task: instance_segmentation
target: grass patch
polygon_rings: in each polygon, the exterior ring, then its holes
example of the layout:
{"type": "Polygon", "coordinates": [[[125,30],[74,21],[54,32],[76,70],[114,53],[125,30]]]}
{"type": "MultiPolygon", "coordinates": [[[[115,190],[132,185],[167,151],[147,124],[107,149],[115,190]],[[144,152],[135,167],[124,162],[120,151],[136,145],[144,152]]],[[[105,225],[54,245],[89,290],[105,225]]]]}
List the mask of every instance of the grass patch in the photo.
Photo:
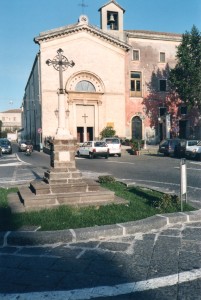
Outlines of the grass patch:
{"type": "MultiPolygon", "coordinates": [[[[102,186],[115,192],[116,195],[130,201],[128,205],[111,205],[96,207],[75,208],[67,206],[62,206],[55,209],[47,209],[37,212],[30,212],[11,214],[7,201],[7,194],[11,192],[16,192],[18,189],[8,189],[10,190],[0,189],[0,230],[16,230],[25,226],[40,226],[41,230],[57,230],[81,228],[95,226],[106,225],[143,219],[159,213],[167,213],[180,211],[180,202],[178,198],[147,189],[138,188],[136,187],[128,188],[124,185],[120,183],[109,180],[101,183],[102,186]]],[[[183,209],[185,211],[191,211],[196,209],[185,203],[183,209]]]]}

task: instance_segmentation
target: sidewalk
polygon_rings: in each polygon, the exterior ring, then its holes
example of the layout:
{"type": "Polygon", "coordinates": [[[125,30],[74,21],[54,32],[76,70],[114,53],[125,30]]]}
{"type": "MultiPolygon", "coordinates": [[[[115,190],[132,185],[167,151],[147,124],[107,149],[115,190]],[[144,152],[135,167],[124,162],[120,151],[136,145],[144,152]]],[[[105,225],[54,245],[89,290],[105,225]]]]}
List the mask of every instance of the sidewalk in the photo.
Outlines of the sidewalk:
{"type": "Polygon", "coordinates": [[[5,233],[1,237],[0,258],[0,271],[1,275],[0,288],[0,299],[5,300],[17,299],[26,300],[65,300],[85,300],[89,299],[104,300],[191,300],[201,300],[201,262],[200,257],[201,235],[201,215],[198,211],[193,213],[161,215],[143,220],[114,226],[107,226],[55,232],[27,232],[5,233]]]}
{"type": "Polygon", "coordinates": [[[181,212],[169,214],[161,214],[137,221],[117,224],[111,225],[97,226],[77,229],[73,229],[54,231],[37,231],[40,229],[34,228],[36,229],[27,228],[18,231],[8,232],[0,232],[0,247],[15,246],[28,246],[43,245],[59,243],[64,243],[77,242],[89,240],[100,240],[105,238],[116,237],[123,237],[140,233],[142,234],[168,227],[169,226],[175,224],[182,224],[192,222],[201,222],[201,210],[190,212],[181,212]]]}

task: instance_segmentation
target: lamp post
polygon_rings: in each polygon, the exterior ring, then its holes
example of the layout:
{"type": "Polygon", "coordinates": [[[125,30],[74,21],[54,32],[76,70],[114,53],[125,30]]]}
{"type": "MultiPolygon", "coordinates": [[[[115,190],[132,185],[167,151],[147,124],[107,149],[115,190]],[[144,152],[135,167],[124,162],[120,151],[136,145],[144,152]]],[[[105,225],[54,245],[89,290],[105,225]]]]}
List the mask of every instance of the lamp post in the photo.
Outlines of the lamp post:
{"type": "MultiPolygon", "coordinates": [[[[146,128],[146,124],[144,124],[144,148],[146,151],[147,147],[147,143],[146,128]]],[[[143,107],[144,117],[145,122],[146,120],[146,116],[147,108],[145,107],[143,107]]]]}
{"type": "Polygon", "coordinates": [[[146,128],[147,129],[145,125],[146,118],[148,117],[148,119],[150,119],[152,115],[151,111],[150,110],[147,114],[147,108],[145,107],[143,107],[144,117],[143,116],[144,122],[144,149],[147,149],[147,132],[146,128]]]}
{"type": "Polygon", "coordinates": [[[67,121],[67,126],[65,121],[66,116],[65,109],[65,99],[64,97],[65,91],[63,88],[63,73],[69,66],[72,67],[76,64],[71,60],[70,62],[63,54],[62,55],[63,51],[61,48],[57,50],[57,55],[55,56],[53,60],[48,59],[46,62],[47,66],[53,65],[54,69],[58,71],[59,71],[59,81],[58,102],[58,128],[56,134],[56,138],[59,139],[61,138],[66,139],[71,139],[72,135],[70,134],[68,122],[67,121]]]}

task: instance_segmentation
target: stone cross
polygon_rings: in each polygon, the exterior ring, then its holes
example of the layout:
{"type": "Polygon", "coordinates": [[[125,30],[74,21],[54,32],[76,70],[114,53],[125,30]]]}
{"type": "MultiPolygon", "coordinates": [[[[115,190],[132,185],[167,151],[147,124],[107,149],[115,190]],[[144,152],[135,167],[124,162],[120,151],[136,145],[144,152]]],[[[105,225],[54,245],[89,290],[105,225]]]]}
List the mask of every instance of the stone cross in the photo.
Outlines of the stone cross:
{"type": "Polygon", "coordinates": [[[68,60],[63,54],[62,56],[63,51],[62,49],[58,49],[57,51],[57,55],[55,56],[53,60],[48,59],[46,62],[47,66],[54,65],[52,66],[56,69],[55,70],[59,71],[59,80],[60,86],[59,84],[58,103],[58,128],[56,134],[56,138],[59,139],[72,139],[72,135],[70,134],[69,127],[69,122],[66,123],[65,108],[65,91],[63,88],[63,71],[65,71],[68,67],[68,66],[72,67],[76,64],[72,61],[68,61],[68,60]]]}
{"type": "Polygon", "coordinates": [[[88,118],[88,117],[85,113],[82,117],[84,118],[84,122],[86,123],[86,118],[88,118]]]}
{"type": "Polygon", "coordinates": [[[84,0],[82,0],[82,3],[78,5],[81,6],[82,6],[82,13],[84,13],[84,8],[88,6],[88,4],[87,6],[84,2],[84,0]]]}
{"type": "Polygon", "coordinates": [[[58,55],[55,56],[53,60],[48,59],[46,62],[46,63],[48,66],[53,65],[54,68],[58,71],[59,71],[59,80],[60,84],[59,91],[60,94],[64,94],[63,83],[63,79],[62,72],[66,70],[68,67],[68,66],[72,67],[76,64],[71,60],[70,62],[63,54],[62,56],[63,50],[61,48],[57,50],[58,55]]]}

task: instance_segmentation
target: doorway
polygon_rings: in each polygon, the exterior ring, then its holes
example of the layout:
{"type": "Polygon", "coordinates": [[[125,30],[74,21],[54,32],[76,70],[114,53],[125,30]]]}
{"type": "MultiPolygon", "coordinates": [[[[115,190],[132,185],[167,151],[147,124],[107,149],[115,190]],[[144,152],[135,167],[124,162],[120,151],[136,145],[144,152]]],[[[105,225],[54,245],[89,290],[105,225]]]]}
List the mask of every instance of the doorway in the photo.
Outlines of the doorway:
{"type": "Polygon", "coordinates": [[[83,143],[84,141],[84,127],[77,127],[77,139],[78,143],[83,143]]]}
{"type": "Polygon", "coordinates": [[[87,138],[85,141],[84,134],[84,129],[86,128],[82,127],[77,127],[77,139],[78,143],[82,143],[88,141],[93,140],[93,127],[87,127],[87,138]]]}
{"type": "Polygon", "coordinates": [[[141,140],[142,138],[142,121],[140,117],[136,116],[132,118],[132,139],[137,139],[141,140]]]}
{"type": "MultiPolygon", "coordinates": [[[[179,123],[179,138],[183,138],[184,139],[186,138],[187,124],[187,120],[180,120],[179,123]]],[[[190,134],[191,138],[195,137],[194,136],[194,128],[192,128],[192,130],[190,134]]]]}
{"type": "Polygon", "coordinates": [[[89,141],[93,140],[93,127],[87,127],[87,141],[89,141]]]}

